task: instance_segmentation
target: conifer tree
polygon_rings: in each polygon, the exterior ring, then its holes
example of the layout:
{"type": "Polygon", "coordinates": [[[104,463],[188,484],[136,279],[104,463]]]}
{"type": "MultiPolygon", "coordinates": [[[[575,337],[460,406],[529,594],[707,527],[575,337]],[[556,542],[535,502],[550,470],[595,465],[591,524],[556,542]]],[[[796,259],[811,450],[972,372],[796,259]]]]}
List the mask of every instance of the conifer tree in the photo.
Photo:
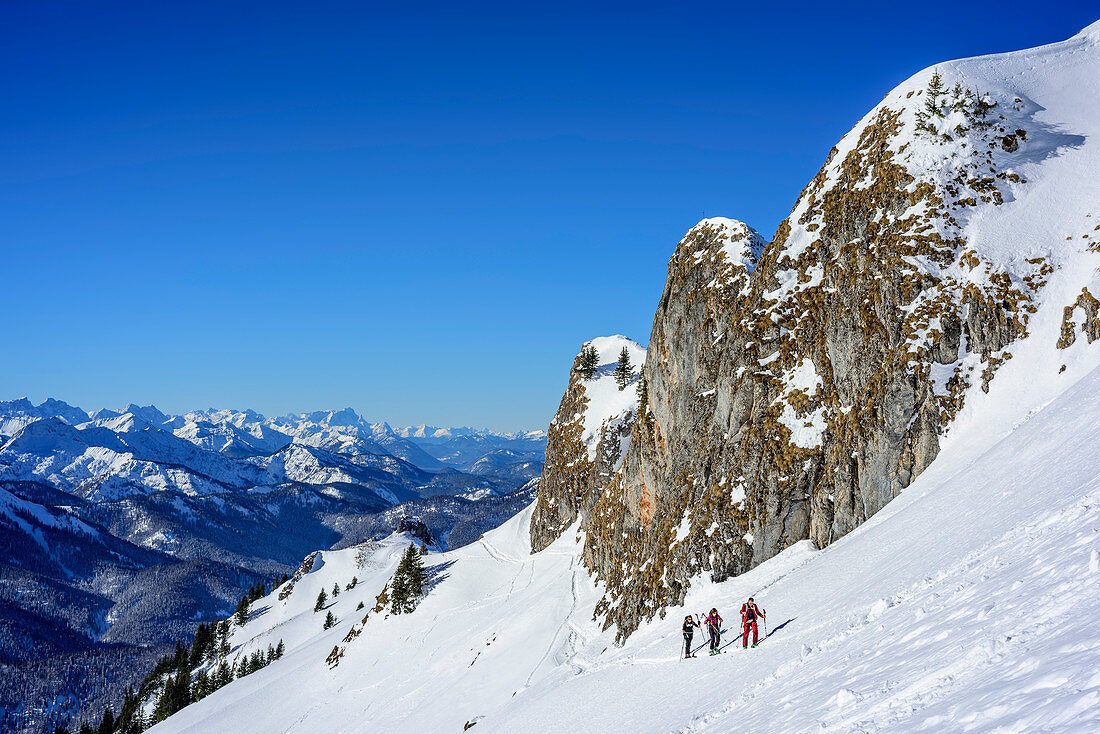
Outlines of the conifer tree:
{"type": "Polygon", "coordinates": [[[229,631],[229,619],[218,621],[217,629],[216,656],[225,657],[230,651],[230,647],[228,639],[229,631]]]}
{"type": "Polygon", "coordinates": [[[140,722],[136,721],[135,714],[139,714],[138,707],[139,703],[132,686],[128,686],[124,694],[123,703],[115,723],[115,730],[120,734],[140,734],[141,728],[140,722]]]}
{"type": "Polygon", "coordinates": [[[926,91],[925,106],[925,110],[929,116],[938,116],[942,117],[942,113],[939,98],[945,95],[945,89],[937,68],[933,73],[926,91]]]}
{"type": "Polygon", "coordinates": [[[996,107],[998,103],[989,101],[989,94],[975,93],[974,110],[974,114],[975,118],[974,123],[975,127],[982,129],[988,128],[991,124],[988,119],[989,112],[996,107]]]}
{"type": "Polygon", "coordinates": [[[329,629],[335,625],[337,621],[333,614],[331,610],[327,614],[323,627],[325,630],[329,629]]]}
{"type": "Polygon", "coordinates": [[[324,606],[327,601],[327,597],[326,592],[322,589],[319,594],[314,608],[314,612],[320,611],[324,606]]]}
{"type": "Polygon", "coordinates": [[[391,596],[391,611],[395,614],[411,613],[415,608],[417,602],[423,591],[423,564],[420,551],[415,544],[410,544],[400,562],[393,578],[391,596]]]}
{"type": "Polygon", "coordinates": [[[162,721],[185,706],[185,700],[189,697],[189,686],[186,679],[181,679],[180,675],[168,677],[154,707],[153,718],[156,723],[162,721]],[[187,688],[188,693],[186,697],[181,694],[181,687],[187,688]]]}
{"type": "Polygon", "coordinates": [[[408,560],[408,565],[406,570],[407,584],[408,600],[414,603],[420,598],[423,593],[424,573],[423,559],[423,554],[420,548],[416,544],[411,544],[405,553],[408,560]]]}
{"type": "Polygon", "coordinates": [[[183,647],[182,643],[177,640],[176,645],[171,664],[174,669],[179,669],[187,665],[188,654],[187,649],[183,647]]]}
{"type": "Polygon", "coordinates": [[[340,593],[339,584],[335,582],[332,592],[332,596],[335,597],[339,595],[340,593]]]}
{"type": "Polygon", "coordinates": [[[582,349],[580,355],[580,362],[578,367],[578,371],[584,379],[588,380],[592,379],[598,367],[599,359],[598,353],[594,346],[590,344],[586,344],[582,349]]]}
{"type": "Polygon", "coordinates": [[[620,353],[617,365],[613,373],[618,388],[621,392],[628,385],[633,375],[633,369],[627,348],[624,346],[620,353]]]}
{"type": "Polygon", "coordinates": [[[195,702],[199,701],[210,693],[210,683],[208,675],[205,671],[199,671],[192,686],[192,697],[195,702]]]}
{"type": "Polygon", "coordinates": [[[193,640],[190,652],[190,668],[196,667],[205,659],[211,657],[210,652],[214,645],[215,641],[214,622],[209,625],[204,623],[200,623],[193,640]]]}
{"type": "Polygon", "coordinates": [[[285,648],[284,643],[282,639],[280,639],[275,649],[275,659],[281,659],[284,653],[285,648]]]}
{"type": "Polygon", "coordinates": [[[951,92],[951,107],[956,110],[965,113],[969,105],[966,93],[961,84],[957,81],[951,92]]]}
{"type": "Polygon", "coordinates": [[[408,597],[408,592],[406,571],[404,557],[403,557],[396,570],[390,584],[389,597],[391,613],[396,614],[400,614],[404,612],[408,597]]]}
{"type": "Polygon", "coordinates": [[[223,660],[218,666],[215,675],[215,688],[220,688],[233,681],[233,672],[228,663],[223,660]]]}
{"type": "Polygon", "coordinates": [[[105,709],[103,715],[97,734],[114,734],[116,726],[115,718],[109,704],[105,709]]]}
{"type": "Polygon", "coordinates": [[[239,627],[242,626],[248,621],[249,601],[247,597],[242,597],[237,606],[235,614],[235,619],[239,627]]]}

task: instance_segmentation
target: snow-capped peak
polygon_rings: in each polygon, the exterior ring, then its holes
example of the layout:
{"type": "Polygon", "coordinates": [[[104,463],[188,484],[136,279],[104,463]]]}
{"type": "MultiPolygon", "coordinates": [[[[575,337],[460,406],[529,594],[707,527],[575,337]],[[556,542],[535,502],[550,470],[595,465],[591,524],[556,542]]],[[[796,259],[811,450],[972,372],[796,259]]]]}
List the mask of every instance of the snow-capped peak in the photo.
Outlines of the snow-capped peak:
{"type": "Polygon", "coordinates": [[[710,217],[702,220],[689,230],[682,241],[687,241],[693,234],[709,229],[717,232],[717,243],[730,265],[740,265],[750,273],[754,270],[766,243],[765,239],[756,230],[739,220],[723,217],[710,217]]]}

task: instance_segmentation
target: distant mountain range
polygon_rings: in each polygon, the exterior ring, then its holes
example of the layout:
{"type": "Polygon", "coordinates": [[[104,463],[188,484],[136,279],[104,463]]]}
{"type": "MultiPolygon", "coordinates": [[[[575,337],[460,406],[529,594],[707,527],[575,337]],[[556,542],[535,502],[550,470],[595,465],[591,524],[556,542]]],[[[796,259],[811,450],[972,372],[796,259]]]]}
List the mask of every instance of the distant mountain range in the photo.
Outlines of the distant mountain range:
{"type": "Polygon", "coordinates": [[[481,489],[503,494],[539,474],[547,435],[542,431],[503,433],[466,428],[410,427],[395,429],[384,423],[370,423],[350,408],[268,418],[253,411],[204,410],[169,416],[153,406],[128,405],[119,411],[101,410],[91,413],[52,398],[36,406],[25,398],[0,403],[0,480],[42,481],[92,501],[115,500],[134,494],[174,489],[191,496],[300,483],[310,485],[353,484],[371,489],[390,505],[414,497],[448,493],[434,475],[465,471],[485,478],[481,489]]]}
{"type": "Polygon", "coordinates": [[[466,428],[394,427],[368,422],[350,408],[270,418],[254,412],[210,409],[169,416],[153,406],[128,405],[120,410],[87,411],[52,398],[36,405],[23,398],[0,404],[0,672],[8,683],[0,687],[0,731],[45,731],[103,697],[116,695],[125,675],[143,669],[132,661],[148,656],[148,648],[191,635],[198,621],[228,614],[245,588],[296,568],[302,558],[318,548],[343,547],[390,534],[408,517],[425,522],[442,548],[462,545],[514,515],[533,499],[546,447],[544,432],[499,433],[466,428]]]}

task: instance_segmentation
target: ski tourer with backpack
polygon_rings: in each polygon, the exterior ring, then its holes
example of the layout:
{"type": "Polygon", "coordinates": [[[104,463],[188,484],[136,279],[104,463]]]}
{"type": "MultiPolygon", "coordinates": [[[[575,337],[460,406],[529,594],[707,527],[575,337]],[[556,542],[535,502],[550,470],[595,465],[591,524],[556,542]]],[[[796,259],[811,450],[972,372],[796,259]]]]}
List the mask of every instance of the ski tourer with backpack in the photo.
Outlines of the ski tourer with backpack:
{"type": "Polygon", "coordinates": [[[712,608],[709,615],[703,620],[709,633],[710,650],[708,654],[713,655],[720,653],[720,636],[722,619],[715,608],[712,608]]]}

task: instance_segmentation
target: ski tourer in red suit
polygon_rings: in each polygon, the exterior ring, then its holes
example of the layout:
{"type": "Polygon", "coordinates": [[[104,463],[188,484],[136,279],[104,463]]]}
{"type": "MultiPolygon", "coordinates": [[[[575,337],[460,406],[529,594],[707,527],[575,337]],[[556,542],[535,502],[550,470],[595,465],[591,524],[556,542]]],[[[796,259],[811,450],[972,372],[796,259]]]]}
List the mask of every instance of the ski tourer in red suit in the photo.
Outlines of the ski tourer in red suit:
{"type": "Polygon", "coordinates": [[[741,613],[743,629],[743,649],[748,648],[748,638],[751,630],[753,639],[752,646],[756,647],[759,641],[758,636],[758,620],[766,617],[763,611],[755,603],[751,596],[746,603],[741,607],[741,613]]]}

